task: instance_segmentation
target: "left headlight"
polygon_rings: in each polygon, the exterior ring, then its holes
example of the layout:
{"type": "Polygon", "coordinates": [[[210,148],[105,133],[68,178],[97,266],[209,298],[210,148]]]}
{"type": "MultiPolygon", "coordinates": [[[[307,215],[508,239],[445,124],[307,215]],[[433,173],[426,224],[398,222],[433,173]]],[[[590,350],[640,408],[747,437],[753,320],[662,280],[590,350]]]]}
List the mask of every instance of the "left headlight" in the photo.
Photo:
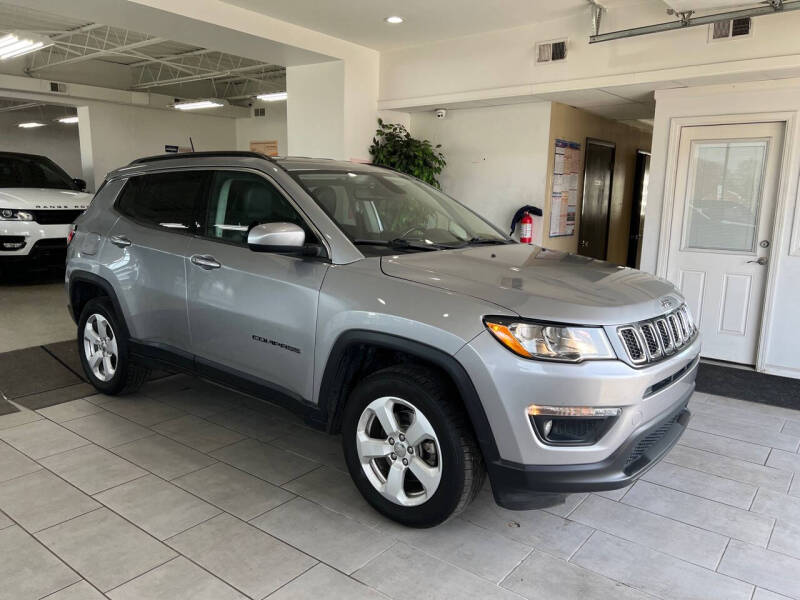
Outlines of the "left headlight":
{"type": "Polygon", "coordinates": [[[0,208],[0,220],[9,221],[33,221],[33,214],[29,212],[15,209],[4,208],[0,208]]]}
{"type": "Polygon", "coordinates": [[[518,320],[502,317],[485,317],[484,324],[494,337],[511,351],[525,358],[566,362],[579,362],[586,360],[615,359],[616,355],[613,350],[603,329],[599,327],[586,327],[518,320]]]}

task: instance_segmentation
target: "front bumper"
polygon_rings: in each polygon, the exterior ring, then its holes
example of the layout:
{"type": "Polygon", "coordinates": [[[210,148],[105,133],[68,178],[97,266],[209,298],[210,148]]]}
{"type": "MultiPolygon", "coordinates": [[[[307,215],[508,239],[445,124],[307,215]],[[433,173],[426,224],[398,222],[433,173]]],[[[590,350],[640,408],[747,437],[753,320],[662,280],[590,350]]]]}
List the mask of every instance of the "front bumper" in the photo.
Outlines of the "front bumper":
{"type": "Polygon", "coordinates": [[[0,221],[0,242],[6,239],[15,243],[20,242],[24,244],[20,249],[4,249],[0,243],[0,259],[27,258],[38,258],[43,259],[54,253],[63,258],[66,245],[66,239],[70,228],[70,224],[58,224],[44,225],[30,221],[0,221]]]}

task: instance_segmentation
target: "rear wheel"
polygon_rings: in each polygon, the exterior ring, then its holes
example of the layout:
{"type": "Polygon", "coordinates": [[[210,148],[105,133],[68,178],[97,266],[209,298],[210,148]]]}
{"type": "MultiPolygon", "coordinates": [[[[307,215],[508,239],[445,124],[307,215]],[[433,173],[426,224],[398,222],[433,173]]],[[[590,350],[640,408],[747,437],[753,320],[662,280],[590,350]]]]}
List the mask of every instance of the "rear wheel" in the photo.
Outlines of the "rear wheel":
{"type": "Polygon", "coordinates": [[[79,319],[78,338],[79,353],[84,371],[90,383],[101,392],[112,395],[136,391],[142,385],[150,371],[146,368],[131,362],[128,351],[128,341],[121,323],[114,311],[110,301],[106,298],[94,298],[86,304],[79,319]]]}
{"type": "Polygon", "coordinates": [[[393,520],[413,527],[429,527],[440,523],[463,510],[479,490],[484,478],[482,459],[463,409],[437,374],[423,367],[398,366],[381,370],[365,378],[353,391],[346,406],[343,422],[343,444],[349,471],[361,493],[373,507],[393,520]]]}

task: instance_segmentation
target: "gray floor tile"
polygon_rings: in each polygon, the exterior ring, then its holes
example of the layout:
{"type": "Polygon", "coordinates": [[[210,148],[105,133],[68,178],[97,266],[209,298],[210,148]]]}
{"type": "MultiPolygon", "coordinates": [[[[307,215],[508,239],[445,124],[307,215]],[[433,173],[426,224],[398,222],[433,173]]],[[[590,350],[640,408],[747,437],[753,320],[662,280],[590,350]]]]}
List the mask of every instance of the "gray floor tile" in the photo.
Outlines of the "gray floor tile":
{"type": "Polygon", "coordinates": [[[216,460],[193,449],[160,435],[155,435],[114,448],[114,452],[147,470],[166,479],[171,479],[205,467],[216,462],[216,460]]]}
{"type": "Polygon", "coordinates": [[[789,473],[765,466],[679,445],[673,448],[664,460],[668,462],[749,484],[761,487],[767,487],[784,491],[788,489],[791,477],[789,473]]]}
{"type": "Polygon", "coordinates": [[[759,464],[764,464],[771,449],[769,446],[764,446],[700,431],[692,429],[687,429],[678,441],[682,445],[687,446],[759,464]]]}
{"type": "Polygon", "coordinates": [[[781,432],[788,435],[800,437],[800,419],[798,420],[787,420],[781,432]]]}
{"type": "Polygon", "coordinates": [[[418,529],[398,527],[399,536],[402,541],[442,560],[464,569],[481,577],[497,583],[501,581],[532,551],[532,547],[512,540],[462,519],[456,517],[437,527],[428,529],[418,529]]]}
{"type": "Polygon", "coordinates": [[[308,459],[343,471],[347,471],[342,448],[341,437],[301,427],[294,427],[289,434],[272,440],[273,445],[298,454],[308,459]]]}
{"type": "Polygon", "coordinates": [[[630,490],[631,486],[630,485],[619,489],[606,491],[595,492],[596,495],[599,495],[608,499],[618,501],[622,499],[626,493],[630,490]]]}
{"type": "Polygon", "coordinates": [[[214,457],[271,483],[281,485],[318,467],[318,463],[313,462],[293,453],[287,452],[279,448],[250,439],[246,439],[211,453],[214,457]]]}
{"type": "Polygon", "coordinates": [[[294,498],[294,494],[271,484],[224,463],[218,463],[173,480],[172,482],[243,520],[249,520],[294,498]]]}
{"type": "Polygon", "coordinates": [[[81,516],[38,533],[38,539],[101,591],[107,591],[167,561],[176,555],[172,550],[110,511],[104,508],[81,516]]]}
{"type": "Polygon", "coordinates": [[[766,463],[769,466],[781,470],[800,474],[800,454],[792,453],[783,450],[773,449],[766,463]]]}
{"type": "Polygon", "coordinates": [[[0,531],[0,600],[18,600],[37,599],[66,587],[80,580],[79,576],[54,556],[33,537],[16,525],[0,531]]]}
{"type": "Polygon", "coordinates": [[[753,485],[744,483],[666,462],[661,462],[643,475],[641,479],[667,487],[699,496],[718,502],[745,509],[749,509],[758,488],[753,485]]]}
{"type": "Polygon", "coordinates": [[[690,422],[689,427],[693,429],[770,447],[793,451],[796,451],[800,443],[800,437],[782,433],[774,427],[762,427],[752,418],[743,418],[739,420],[714,415],[696,414],[690,422]]]}
{"type": "Polygon", "coordinates": [[[113,600],[140,600],[147,599],[176,600],[246,600],[245,596],[204,570],[182,557],[178,557],[109,592],[108,596],[113,600]]]}
{"type": "Polygon", "coordinates": [[[569,557],[583,544],[592,532],[591,528],[541,510],[519,511],[511,511],[497,506],[489,491],[484,491],[470,504],[461,516],[467,520],[496,533],[507,537],[525,545],[533,547],[561,557],[569,557]]]}
{"type": "Polygon", "coordinates": [[[717,395],[707,394],[701,394],[700,400],[703,404],[712,405],[716,405],[723,408],[724,410],[740,412],[742,417],[749,418],[754,416],[757,418],[767,415],[785,419],[797,419],[797,410],[785,407],[777,406],[745,400],[741,400],[717,395]]]}
{"type": "Polygon", "coordinates": [[[52,455],[89,444],[88,441],[59,425],[47,420],[41,420],[0,431],[0,438],[23,453],[32,458],[37,459],[52,455]]]}
{"type": "Polygon", "coordinates": [[[90,402],[85,399],[78,399],[41,409],[40,408],[37,412],[48,419],[57,422],[62,422],[96,413],[102,410],[99,406],[90,402]]]}
{"type": "Polygon", "coordinates": [[[4,529],[13,525],[14,525],[14,523],[10,518],[0,511],[0,529],[4,529]]]}
{"type": "Polygon", "coordinates": [[[0,441],[0,482],[15,478],[41,469],[40,465],[4,442],[0,441]]]}
{"type": "Polygon", "coordinates": [[[38,531],[101,507],[92,498],[46,470],[41,470],[0,484],[0,509],[29,531],[38,531]]]}
{"type": "Polygon", "coordinates": [[[768,548],[794,557],[800,559],[800,522],[787,521],[779,519],[776,523],[768,548]]]}
{"type": "Polygon", "coordinates": [[[766,590],[762,588],[757,588],[753,596],[752,600],[790,600],[785,596],[766,590]]]}
{"type": "Polygon", "coordinates": [[[49,457],[40,460],[41,464],[57,474],[88,494],[92,495],[104,490],[140,477],[146,474],[144,470],[97,445],[92,444],[49,457]]]}
{"type": "Polygon", "coordinates": [[[117,396],[112,396],[99,393],[90,396],[86,396],[84,399],[96,405],[101,406],[108,402],[114,400],[117,396]]]}
{"type": "Polygon", "coordinates": [[[185,412],[173,406],[149,398],[140,394],[122,396],[103,404],[103,408],[145,427],[150,427],[159,423],[183,416],[185,412]]]}
{"type": "Polygon", "coordinates": [[[258,529],[227,514],[222,514],[171,539],[169,544],[193,561],[246,594],[255,598],[262,598],[296,577],[314,565],[316,561],[258,529]]]}
{"type": "Polygon", "coordinates": [[[188,529],[220,513],[220,509],[169,483],[152,475],[148,475],[98,494],[95,498],[116,512],[157,538],[163,540],[188,529]]]}
{"type": "Polygon", "coordinates": [[[182,417],[161,423],[153,427],[155,431],[200,451],[206,453],[242,440],[245,436],[232,430],[212,423],[194,415],[187,415],[182,417]]]}
{"type": "Polygon", "coordinates": [[[502,586],[530,600],[585,600],[589,598],[593,600],[656,600],[653,596],[602,576],[561,559],[556,558],[542,552],[535,551],[525,560],[503,581],[502,586]]]}
{"type": "Polygon", "coordinates": [[[752,583],[767,590],[787,595],[796,598],[800,598],[800,560],[735,540],[732,540],[719,566],[718,571],[752,583]]]}
{"type": "Polygon", "coordinates": [[[158,396],[159,400],[193,415],[205,418],[214,414],[229,410],[239,404],[239,395],[222,388],[213,389],[209,388],[195,389],[187,389],[165,393],[158,396]]]}
{"type": "Polygon", "coordinates": [[[566,517],[581,503],[588,497],[589,493],[579,493],[577,494],[571,494],[566,496],[564,502],[555,506],[547,507],[543,510],[562,517],[566,517]]]}
{"type": "Polygon", "coordinates": [[[791,486],[789,492],[789,494],[796,497],[800,497],[800,476],[795,475],[791,486]]]}
{"type": "Polygon", "coordinates": [[[28,423],[43,419],[44,418],[35,411],[29,410],[19,405],[12,402],[19,410],[18,412],[8,414],[0,416],[0,431],[28,423]]]}
{"type": "Polygon", "coordinates": [[[751,585],[628,541],[597,531],[580,549],[570,561],[602,575],[660,597],[672,600],[749,600],[754,589],[751,585]]]}
{"type": "Polygon", "coordinates": [[[397,600],[409,600],[423,598],[427,600],[450,600],[454,598],[461,600],[514,599],[519,600],[517,596],[471,573],[428,555],[403,543],[398,543],[353,574],[354,578],[397,600]]]}
{"type": "Polygon", "coordinates": [[[190,375],[182,374],[178,374],[146,382],[140,389],[140,393],[152,398],[161,399],[165,395],[189,388],[196,378],[190,375]]]}
{"type": "Polygon", "coordinates": [[[734,405],[730,400],[717,396],[718,402],[693,403],[692,410],[694,415],[703,415],[703,418],[719,419],[741,425],[755,424],[761,428],[776,432],[780,432],[785,420],[785,415],[771,414],[759,408],[765,405],[752,402],[745,404],[734,405]]]}
{"type": "Polygon", "coordinates": [[[51,595],[46,596],[43,600],[104,600],[105,596],[98,591],[87,582],[82,580],[51,595]]]}
{"type": "Polygon", "coordinates": [[[346,573],[351,573],[379,555],[395,542],[391,537],[378,534],[375,530],[338,513],[334,512],[302,498],[297,498],[253,520],[251,524],[299,549],[309,555],[346,573]]]}
{"type": "Polygon", "coordinates": [[[110,448],[149,436],[153,435],[153,432],[122,417],[104,410],[98,413],[65,422],[63,425],[74,432],[103,447],[110,448]]]}
{"type": "MultiPolygon", "coordinates": [[[[728,542],[725,536],[710,532],[627,505],[596,496],[591,496],[570,515],[570,519],[611,534],[710,569],[714,569],[723,553],[728,542]]],[[[632,494],[636,490],[631,490],[628,495],[632,494]]]]}
{"type": "Polygon", "coordinates": [[[270,595],[268,600],[304,600],[315,598],[330,600],[380,600],[387,597],[324,564],[318,564],[297,578],[270,595]]]}
{"type": "Polygon", "coordinates": [[[373,527],[383,521],[382,516],[364,500],[348,473],[327,466],[323,466],[310,472],[287,483],[283,487],[292,492],[337,512],[348,516],[373,527]]]}
{"type": "Polygon", "coordinates": [[[729,537],[766,547],[772,531],[774,521],[771,517],[755,514],[746,510],[726,505],[644,481],[638,481],[622,502],[651,512],[729,537]]]}
{"type": "Polygon", "coordinates": [[[800,523],[800,499],[786,494],[766,489],[759,489],[751,509],[752,511],[774,517],[778,519],[800,523]]]}
{"type": "Polygon", "coordinates": [[[297,426],[284,420],[243,407],[236,408],[208,416],[207,420],[260,441],[267,442],[284,435],[297,426]]]}

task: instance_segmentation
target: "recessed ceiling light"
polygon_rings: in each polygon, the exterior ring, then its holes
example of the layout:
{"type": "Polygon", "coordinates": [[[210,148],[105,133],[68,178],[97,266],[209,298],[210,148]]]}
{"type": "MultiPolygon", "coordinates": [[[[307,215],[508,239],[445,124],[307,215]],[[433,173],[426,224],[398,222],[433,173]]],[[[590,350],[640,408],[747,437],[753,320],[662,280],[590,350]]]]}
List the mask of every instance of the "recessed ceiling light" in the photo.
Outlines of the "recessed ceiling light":
{"type": "Polygon", "coordinates": [[[213,108],[224,106],[227,103],[223,100],[211,99],[206,99],[202,100],[192,100],[177,102],[173,105],[174,108],[180,110],[191,110],[213,108]]]}
{"type": "Polygon", "coordinates": [[[404,20],[402,17],[398,16],[390,16],[385,19],[386,23],[393,24],[399,24],[403,22],[404,20]]]}
{"type": "Polygon", "coordinates": [[[256,96],[257,99],[262,101],[269,102],[281,101],[286,100],[288,96],[287,92],[278,92],[274,93],[262,94],[256,96]]]}
{"type": "Polygon", "coordinates": [[[68,116],[70,117],[66,117],[58,119],[58,122],[65,124],[71,124],[78,123],[79,120],[78,116],[68,116]]]}
{"type": "Polygon", "coordinates": [[[45,125],[45,124],[37,122],[25,122],[27,123],[22,123],[18,124],[18,127],[23,128],[32,128],[41,127],[45,125]]]}

